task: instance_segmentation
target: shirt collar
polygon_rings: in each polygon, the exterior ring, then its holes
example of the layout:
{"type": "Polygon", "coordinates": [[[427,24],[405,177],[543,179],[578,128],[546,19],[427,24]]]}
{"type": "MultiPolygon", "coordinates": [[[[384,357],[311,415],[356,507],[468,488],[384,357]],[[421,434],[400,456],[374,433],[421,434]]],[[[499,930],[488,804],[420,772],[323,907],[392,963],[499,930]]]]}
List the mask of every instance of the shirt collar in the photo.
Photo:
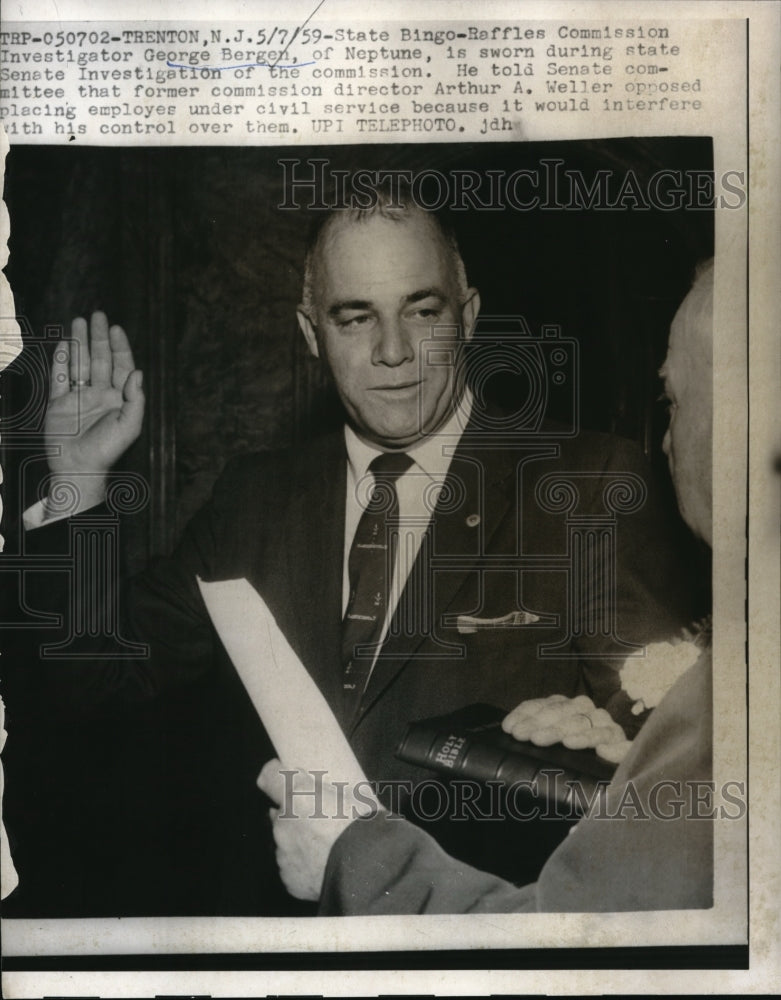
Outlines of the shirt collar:
{"type": "MultiPolygon", "coordinates": [[[[405,450],[421,470],[434,479],[443,479],[447,474],[455,448],[459,443],[464,430],[471,416],[473,401],[470,391],[466,389],[460,404],[443,426],[435,433],[427,436],[405,450]]],[[[370,463],[383,450],[363,441],[349,425],[345,425],[345,438],[349,467],[356,483],[367,474],[370,463]]]]}

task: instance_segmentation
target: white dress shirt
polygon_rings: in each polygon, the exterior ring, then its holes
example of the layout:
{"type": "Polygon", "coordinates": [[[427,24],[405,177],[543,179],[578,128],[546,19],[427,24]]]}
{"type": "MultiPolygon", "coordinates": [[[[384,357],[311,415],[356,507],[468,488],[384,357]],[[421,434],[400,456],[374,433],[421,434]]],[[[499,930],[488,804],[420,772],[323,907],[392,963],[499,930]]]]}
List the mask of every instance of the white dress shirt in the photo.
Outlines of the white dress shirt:
{"type": "MultiPolygon", "coordinates": [[[[380,641],[384,642],[397,605],[406,584],[430,522],[438,494],[446,478],[453,456],[471,412],[473,398],[467,393],[454,413],[438,432],[424,438],[404,451],[413,459],[413,464],[396,482],[399,505],[399,542],[385,620],[380,641]]],[[[371,461],[383,451],[363,441],[350,427],[345,426],[345,437],[348,457],[343,564],[342,615],[346,612],[350,594],[348,563],[353,539],[359,522],[373,490],[374,478],[369,468],[371,461]]]]}

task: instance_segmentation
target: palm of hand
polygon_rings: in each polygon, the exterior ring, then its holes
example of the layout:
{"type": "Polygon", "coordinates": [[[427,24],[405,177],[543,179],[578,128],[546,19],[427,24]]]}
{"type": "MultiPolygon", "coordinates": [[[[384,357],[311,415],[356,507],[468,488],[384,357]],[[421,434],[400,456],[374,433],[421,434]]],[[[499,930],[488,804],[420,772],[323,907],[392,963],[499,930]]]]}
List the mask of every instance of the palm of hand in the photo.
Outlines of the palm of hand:
{"type": "Polygon", "coordinates": [[[120,416],[123,403],[122,391],[111,386],[87,386],[51,400],[46,414],[45,434],[49,450],[49,464],[53,472],[88,471],[104,471],[110,468],[134,439],[123,432],[120,416]]]}
{"type": "Polygon", "coordinates": [[[72,338],[57,346],[52,363],[50,396],[45,422],[45,437],[50,469],[55,476],[65,477],[73,473],[105,474],[141,432],[145,399],[141,385],[141,373],[135,370],[129,342],[121,327],[109,325],[104,313],[97,312],[92,315],[89,327],[84,319],[78,318],[72,322],[72,338]]]}

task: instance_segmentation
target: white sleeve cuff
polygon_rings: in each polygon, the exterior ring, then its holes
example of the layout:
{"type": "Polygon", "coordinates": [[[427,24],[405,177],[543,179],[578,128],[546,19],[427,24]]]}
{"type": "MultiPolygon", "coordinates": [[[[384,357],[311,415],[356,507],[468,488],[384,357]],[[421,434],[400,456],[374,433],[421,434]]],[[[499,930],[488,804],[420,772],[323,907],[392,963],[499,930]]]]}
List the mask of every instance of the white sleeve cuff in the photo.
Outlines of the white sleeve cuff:
{"type": "MultiPolygon", "coordinates": [[[[47,522],[45,506],[44,501],[39,501],[27,509],[23,514],[23,525],[25,530],[32,530],[41,526],[47,522]]],[[[50,519],[55,521],[55,518],[50,519]]]]}
{"type": "MultiPolygon", "coordinates": [[[[46,515],[46,501],[39,501],[24,511],[22,518],[24,529],[28,531],[65,519],[73,515],[74,511],[67,511],[49,516],[46,515]]],[[[98,504],[94,504],[91,506],[98,506],[98,504]]],[[[76,513],[82,513],[81,510],[76,513]]]]}

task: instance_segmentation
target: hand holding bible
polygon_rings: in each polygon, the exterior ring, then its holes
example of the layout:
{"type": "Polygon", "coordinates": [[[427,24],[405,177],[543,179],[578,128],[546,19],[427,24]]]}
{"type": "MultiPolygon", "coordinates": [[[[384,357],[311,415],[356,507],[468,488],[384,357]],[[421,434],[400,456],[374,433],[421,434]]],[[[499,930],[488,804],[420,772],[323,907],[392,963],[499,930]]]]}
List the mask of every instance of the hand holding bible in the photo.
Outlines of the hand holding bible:
{"type": "Polygon", "coordinates": [[[519,740],[528,740],[539,746],[549,746],[559,742],[570,749],[594,748],[600,756],[616,764],[623,759],[631,744],[625,737],[624,731],[610,716],[606,710],[596,707],[591,699],[583,694],[571,699],[562,695],[553,695],[546,698],[528,700],[521,703],[506,716],[502,723],[503,730],[519,740]]]}

